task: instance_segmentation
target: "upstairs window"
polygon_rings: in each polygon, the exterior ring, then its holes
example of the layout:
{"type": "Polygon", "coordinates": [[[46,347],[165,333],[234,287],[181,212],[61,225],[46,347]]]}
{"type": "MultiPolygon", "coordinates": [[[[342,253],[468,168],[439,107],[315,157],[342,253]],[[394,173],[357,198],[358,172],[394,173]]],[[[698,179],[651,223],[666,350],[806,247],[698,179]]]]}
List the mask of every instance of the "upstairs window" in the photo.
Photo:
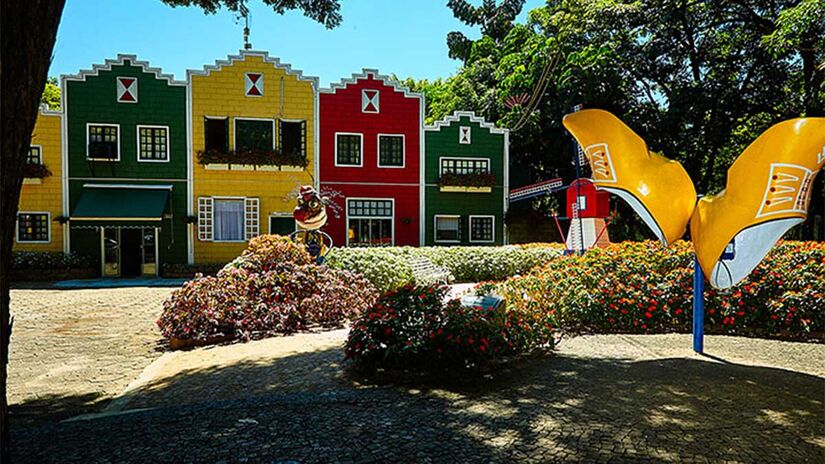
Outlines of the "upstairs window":
{"type": "Polygon", "coordinates": [[[491,170],[489,166],[490,162],[489,159],[475,159],[453,158],[441,158],[441,174],[455,174],[462,175],[482,173],[487,173],[491,170]]]}
{"type": "Polygon", "coordinates": [[[50,241],[50,233],[49,228],[50,224],[49,217],[49,213],[32,213],[20,212],[17,217],[17,241],[21,243],[46,243],[50,241]]]}
{"type": "Polygon", "coordinates": [[[236,152],[251,151],[274,151],[274,120],[269,120],[245,119],[235,118],[235,148],[236,152]]]}
{"type": "Polygon", "coordinates": [[[287,121],[281,120],[279,123],[279,133],[281,152],[287,156],[297,156],[306,157],[306,121],[287,121]]]}
{"type": "Polygon", "coordinates": [[[335,162],[335,166],[362,166],[362,150],[363,146],[361,134],[356,134],[336,133],[335,162]]]}
{"type": "Polygon", "coordinates": [[[264,75],[261,73],[254,73],[250,72],[245,74],[245,95],[248,97],[262,97],[264,94],[264,75]]]}
{"type": "Polygon", "coordinates": [[[204,124],[205,142],[205,151],[215,151],[224,153],[228,151],[228,129],[227,118],[205,118],[204,124]]]}
{"type": "Polygon", "coordinates": [[[117,93],[117,103],[138,103],[138,79],[134,77],[117,77],[117,83],[116,87],[117,93]]]}
{"type": "Polygon", "coordinates": [[[87,159],[94,160],[116,161],[119,160],[119,125],[88,124],[87,129],[87,159]]]}
{"type": "Polygon", "coordinates": [[[33,165],[42,165],[42,154],[40,146],[30,146],[30,148],[26,160],[26,164],[33,165]]]}
{"type": "Polygon", "coordinates": [[[404,167],[404,135],[378,135],[378,167],[404,167]]]}
{"type": "Polygon", "coordinates": [[[138,161],[169,161],[168,127],[144,126],[138,126],[138,161]]]}
{"type": "Polygon", "coordinates": [[[471,127],[467,126],[459,126],[459,144],[471,144],[471,127]]]}

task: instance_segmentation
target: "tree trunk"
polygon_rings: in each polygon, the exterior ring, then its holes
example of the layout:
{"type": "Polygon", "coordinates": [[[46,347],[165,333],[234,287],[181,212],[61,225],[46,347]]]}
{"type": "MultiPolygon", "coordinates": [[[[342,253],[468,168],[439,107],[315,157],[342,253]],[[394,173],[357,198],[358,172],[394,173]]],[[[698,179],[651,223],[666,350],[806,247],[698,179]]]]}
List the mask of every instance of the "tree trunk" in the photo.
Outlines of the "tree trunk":
{"type": "Polygon", "coordinates": [[[11,252],[15,229],[18,201],[22,183],[22,169],[26,158],[42,92],[45,84],[58,28],[65,0],[3,0],[0,15],[0,135],[0,206],[2,213],[0,220],[0,303],[0,407],[0,464],[9,462],[8,404],[6,395],[8,350],[11,333],[10,323],[8,270],[11,264],[11,252]]]}

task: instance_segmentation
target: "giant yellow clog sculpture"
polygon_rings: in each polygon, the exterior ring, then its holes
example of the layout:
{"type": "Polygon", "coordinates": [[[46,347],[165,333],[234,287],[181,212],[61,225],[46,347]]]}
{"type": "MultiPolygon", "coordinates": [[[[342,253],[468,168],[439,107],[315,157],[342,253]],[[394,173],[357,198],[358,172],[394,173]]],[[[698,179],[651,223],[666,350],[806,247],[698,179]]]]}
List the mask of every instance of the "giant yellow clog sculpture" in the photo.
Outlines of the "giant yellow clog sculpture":
{"type": "Polygon", "coordinates": [[[696,194],[692,181],[680,163],[649,151],[645,141],[615,116],[607,111],[591,109],[565,115],[563,123],[581,145],[590,163],[593,183],[598,187],[616,195],[626,201],[666,246],[683,236],[696,202],[696,194]]]}
{"type": "Polygon", "coordinates": [[[593,109],[566,115],[563,123],[583,148],[590,164],[594,184],[615,194],[629,203],[662,242],[668,244],[682,236],[688,223],[699,263],[713,287],[729,288],[746,277],[787,229],[805,220],[815,176],[825,163],[825,118],[803,118],[786,121],[773,126],[750,145],[729,169],[726,189],[717,195],[696,201],[696,193],[692,183],[681,165],[649,151],[644,141],[610,112],[593,109]],[[721,259],[728,244],[733,246],[733,258],[721,259]]]}
{"type": "Polygon", "coordinates": [[[737,159],[728,171],[726,189],[716,195],[700,199],[691,218],[691,235],[701,267],[714,287],[729,288],[745,278],[759,263],[775,243],[788,229],[805,220],[813,188],[814,178],[825,162],[825,118],[801,118],[782,122],[773,126],[757,138],[737,159]],[[733,245],[733,259],[720,259],[728,243],[733,245]]]}

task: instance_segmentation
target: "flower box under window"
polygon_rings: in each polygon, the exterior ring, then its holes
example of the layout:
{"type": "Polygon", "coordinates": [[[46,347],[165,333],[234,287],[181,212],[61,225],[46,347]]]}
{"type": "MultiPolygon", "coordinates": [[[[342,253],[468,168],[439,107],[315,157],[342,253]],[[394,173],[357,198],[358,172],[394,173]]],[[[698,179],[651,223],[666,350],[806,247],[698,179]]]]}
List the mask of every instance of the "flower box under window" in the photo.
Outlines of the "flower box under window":
{"type": "Polygon", "coordinates": [[[298,153],[284,154],[275,150],[251,150],[237,151],[210,150],[198,152],[198,162],[209,170],[267,171],[284,171],[291,172],[304,170],[308,164],[306,157],[298,153]]]}
{"type": "Polygon", "coordinates": [[[450,173],[443,173],[439,180],[440,191],[447,192],[490,193],[496,182],[496,178],[494,174],[487,172],[479,172],[475,173],[462,174],[450,173]]]}
{"type": "Polygon", "coordinates": [[[28,163],[23,165],[23,177],[27,179],[40,179],[51,176],[52,174],[46,166],[42,164],[30,164],[28,163]]]}

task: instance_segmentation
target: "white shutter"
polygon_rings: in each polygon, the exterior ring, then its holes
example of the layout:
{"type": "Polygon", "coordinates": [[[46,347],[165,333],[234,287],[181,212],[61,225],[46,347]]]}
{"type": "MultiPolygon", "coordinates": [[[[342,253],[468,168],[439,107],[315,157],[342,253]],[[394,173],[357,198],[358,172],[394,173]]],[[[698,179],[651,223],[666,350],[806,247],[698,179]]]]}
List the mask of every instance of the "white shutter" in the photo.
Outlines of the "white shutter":
{"type": "Polygon", "coordinates": [[[213,241],[213,199],[210,197],[198,197],[198,221],[197,225],[198,229],[198,239],[202,241],[213,241]]]}
{"type": "Polygon", "coordinates": [[[259,198],[245,198],[245,237],[247,241],[254,237],[259,235],[259,198]]]}

